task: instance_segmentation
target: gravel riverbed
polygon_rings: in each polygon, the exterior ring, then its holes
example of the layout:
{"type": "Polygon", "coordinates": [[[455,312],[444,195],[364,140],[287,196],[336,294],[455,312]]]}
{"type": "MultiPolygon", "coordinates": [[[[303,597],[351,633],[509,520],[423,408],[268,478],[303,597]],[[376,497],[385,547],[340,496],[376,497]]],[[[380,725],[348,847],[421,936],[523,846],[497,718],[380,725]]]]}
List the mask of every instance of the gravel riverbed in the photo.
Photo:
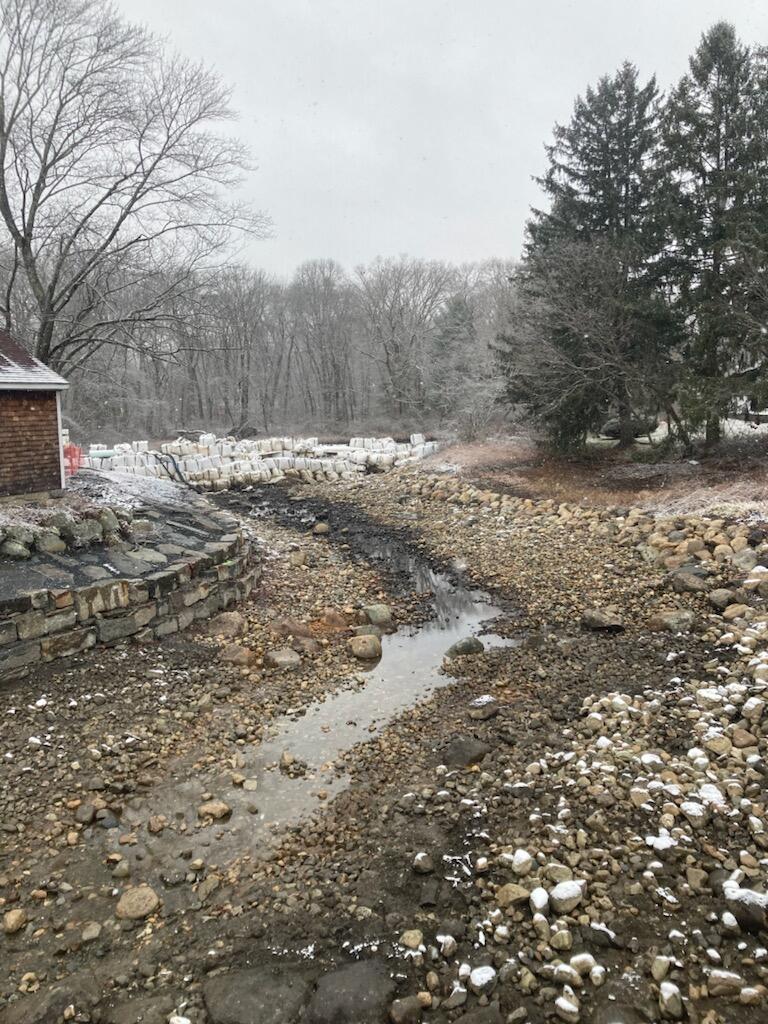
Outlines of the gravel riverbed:
{"type": "Polygon", "coordinates": [[[657,520],[639,510],[569,506],[497,495],[452,478],[411,471],[367,478],[359,484],[230,492],[217,500],[252,523],[262,544],[263,574],[249,602],[193,633],[144,647],[127,644],[69,661],[0,691],[0,1020],[18,1024],[72,1020],[108,1024],[397,1024],[572,1021],[624,1024],[668,1020],[756,1024],[765,1019],[768,970],[765,786],[768,548],[761,525],[688,517],[657,520]]]}

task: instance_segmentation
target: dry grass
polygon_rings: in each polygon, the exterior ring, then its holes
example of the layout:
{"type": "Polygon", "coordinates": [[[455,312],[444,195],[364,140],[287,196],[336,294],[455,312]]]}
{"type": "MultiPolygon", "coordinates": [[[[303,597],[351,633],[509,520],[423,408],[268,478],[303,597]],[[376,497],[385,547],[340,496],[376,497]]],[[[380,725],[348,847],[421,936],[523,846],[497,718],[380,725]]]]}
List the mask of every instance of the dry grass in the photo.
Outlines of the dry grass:
{"type": "Polygon", "coordinates": [[[559,501],[597,505],[637,506],[663,515],[700,514],[756,519],[768,519],[768,456],[764,440],[751,444],[741,442],[722,448],[716,456],[655,462],[635,461],[632,454],[615,448],[595,449],[583,456],[568,458],[551,454],[526,437],[514,437],[480,443],[449,446],[424,462],[423,468],[428,471],[451,467],[467,480],[492,489],[531,498],[552,498],[559,501]]]}

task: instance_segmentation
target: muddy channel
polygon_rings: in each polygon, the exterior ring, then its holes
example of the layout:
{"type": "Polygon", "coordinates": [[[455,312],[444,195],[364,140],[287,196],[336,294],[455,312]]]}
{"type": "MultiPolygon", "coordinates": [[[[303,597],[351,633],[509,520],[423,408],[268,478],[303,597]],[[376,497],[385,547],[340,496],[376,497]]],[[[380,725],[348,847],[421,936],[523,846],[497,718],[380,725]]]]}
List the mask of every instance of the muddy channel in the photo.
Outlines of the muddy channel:
{"type": "MultiPolygon", "coordinates": [[[[126,804],[119,832],[163,814],[175,827],[147,837],[141,848],[141,875],[149,882],[172,887],[165,897],[167,911],[190,897],[187,888],[172,888],[184,878],[183,862],[199,858],[223,868],[242,857],[255,861],[269,850],[284,829],[296,824],[344,790],[350,782],[343,758],[356,745],[372,739],[397,718],[438,689],[455,681],[442,671],[445,653],[455,642],[477,636],[486,649],[516,645],[519,641],[495,634],[492,623],[505,611],[488,593],[468,587],[456,571],[438,571],[404,541],[360,527],[339,535],[357,556],[383,568],[404,590],[427,596],[429,617],[418,625],[406,625],[382,637],[382,658],[370,667],[365,662],[353,677],[340,679],[336,688],[320,700],[271,720],[263,741],[238,747],[228,761],[207,772],[194,768],[206,751],[195,748],[173,764],[165,781],[126,804]],[[222,792],[232,813],[211,828],[196,832],[199,806],[222,792]],[[242,787],[232,787],[233,771],[245,778],[242,787]]],[[[307,505],[274,506],[263,500],[250,509],[247,500],[240,500],[238,511],[246,520],[274,516],[310,527],[318,517],[307,505]]],[[[105,852],[132,853],[119,845],[118,829],[104,833],[105,852]]],[[[224,703],[212,711],[220,720],[234,715],[224,703]]]]}

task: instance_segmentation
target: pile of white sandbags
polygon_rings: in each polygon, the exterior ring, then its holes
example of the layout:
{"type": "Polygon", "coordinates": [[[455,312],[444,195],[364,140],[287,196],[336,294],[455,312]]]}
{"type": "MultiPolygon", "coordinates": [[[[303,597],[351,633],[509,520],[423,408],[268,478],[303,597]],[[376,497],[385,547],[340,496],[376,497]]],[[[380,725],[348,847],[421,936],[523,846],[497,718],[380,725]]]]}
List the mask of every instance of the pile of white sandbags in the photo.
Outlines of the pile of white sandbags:
{"type": "Polygon", "coordinates": [[[437,442],[427,442],[422,434],[412,434],[408,443],[397,443],[391,438],[352,438],[347,444],[320,444],[317,437],[303,438],[278,437],[237,441],[233,438],[218,438],[211,434],[202,434],[197,442],[183,439],[161,445],[159,451],[150,450],[148,442],[142,441],[115,445],[112,449],[93,443],[83,461],[85,467],[145,476],[166,477],[178,469],[186,480],[208,490],[218,490],[291,478],[312,481],[350,480],[367,471],[382,472],[434,453],[438,447],[437,442]]]}

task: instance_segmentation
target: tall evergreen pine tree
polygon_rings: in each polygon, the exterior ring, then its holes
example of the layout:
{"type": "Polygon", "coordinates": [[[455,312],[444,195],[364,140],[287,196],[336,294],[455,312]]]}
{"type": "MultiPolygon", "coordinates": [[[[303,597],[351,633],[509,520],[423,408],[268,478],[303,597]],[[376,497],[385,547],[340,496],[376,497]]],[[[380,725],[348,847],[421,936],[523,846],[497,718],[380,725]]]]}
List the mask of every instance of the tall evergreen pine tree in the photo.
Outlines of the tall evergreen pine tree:
{"type": "Polygon", "coordinates": [[[610,241],[621,246],[630,241],[634,251],[641,255],[658,245],[658,221],[653,215],[659,180],[656,156],[660,118],[659,97],[655,76],[642,87],[638,81],[638,70],[626,61],[614,75],[601,78],[596,87],[587,89],[585,97],[578,97],[569,124],[555,126],[553,143],[545,147],[550,167],[538,181],[552,204],[549,211],[536,210],[528,226],[529,248],[544,245],[556,238],[610,241]]]}
{"type": "MultiPolygon", "coordinates": [[[[549,166],[539,182],[550,201],[549,210],[533,210],[520,282],[531,303],[543,302],[539,284],[559,275],[571,264],[582,275],[586,267],[583,256],[558,250],[571,245],[596,246],[595,271],[600,272],[610,251],[615,255],[618,289],[614,300],[601,289],[603,320],[616,320],[616,337],[621,339],[622,359],[608,383],[599,369],[599,359],[584,359],[590,336],[553,320],[549,339],[563,353],[564,361],[582,369],[587,361],[594,365],[594,374],[581,374],[580,388],[567,388],[555,415],[551,396],[541,396],[548,411],[552,433],[563,439],[577,440],[601,421],[612,405],[619,412],[621,443],[630,443],[633,437],[632,408],[643,397],[637,394],[638,365],[658,361],[659,336],[659,307],[654,301],[653,257],[662,245],[663,218],[659,217],[660,174],[658,157],[660,111],[657,84],[653,77],[644,85],[639,84],[637,68],[625,62],[613,76],[605,76],[576,101],[573,116],[567,125],[554,127],[554,141],[546,148],[549,166]]],[[[515,392],[513,358],[509,352],[505,363],[515,392]]],[[[532,382],[526,379],[516,393],[529,392],[532,382]]],[[[499,345],[504,363],[505,344],[499,345]]]]}
{"type": "MultiPolygon", "coordinates": [[[[765,242],[765,181],[768,170],[765,148],[765,94],[752,53],[739,42],[732,26],[721,21],[706,32],[689,62],[689,70],[669,97],[665,120],[666,162],[670,185],[669,220],[673,241],[665,259],[680,311],[688,326],[688,338],[681,357],[686,368],[685,410],[693,422],[706,422],[706,443],[716,443],[720,437],[720,423],[735,398],[749,387],[742,372],[749,348],[745,318],[750,300],[750,270],[765,242]]],[[[764,253],[756,262],[764,263],[764,253]]]]}

